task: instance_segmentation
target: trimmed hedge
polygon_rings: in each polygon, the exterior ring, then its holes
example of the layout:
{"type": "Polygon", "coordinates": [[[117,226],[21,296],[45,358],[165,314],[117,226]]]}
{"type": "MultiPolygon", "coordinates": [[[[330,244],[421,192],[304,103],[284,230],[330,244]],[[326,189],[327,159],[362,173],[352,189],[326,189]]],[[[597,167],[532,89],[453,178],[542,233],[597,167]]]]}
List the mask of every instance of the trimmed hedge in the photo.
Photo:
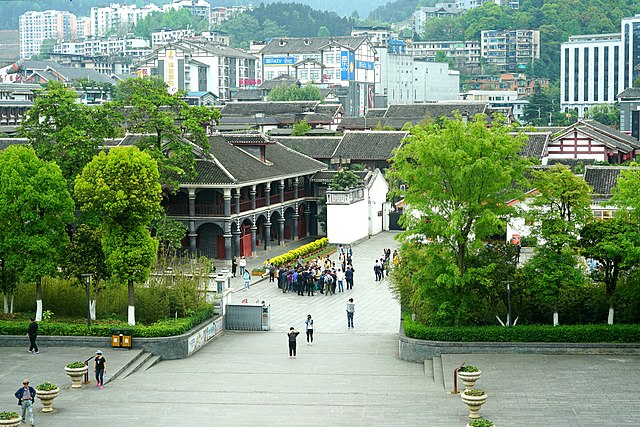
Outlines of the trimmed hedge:
{"type": "Polygon", "coordinates": [[[508,327],[496,326],[470,327],[431,327],[409,320],[404,320],[404,330],[407,337],[424,340],[456,342],[548,342],[571,343],[640,343],[640,325],[617,324],[613,325],[571,325],[554,327],[549,325],[532,325],[508,327]]]}
{"type": "Polygon", "coordinates": [[[315,241],[297,248],[278,256],[269,259],[274,266],[279,267],[287,264],[293,261],[296,261],[299,257],[303,257],[308,254],[321,249],[325,247],[329,244],[328,238],[322,238],[315,241]]]}
{"type": "MultiPolygon", "coordinates": [[[[39,322],[38,335],[61,336],[94,336],[105,337],[112,336],[112,329],[121,329],[130,330],[135,337],[159,337],[180,335],[208,319],[214,318],[213,307],[208,307],[198,311],[192,316],[183,318],[163,320],[149,325],[137,325],[131,326],[124,322],[113,322],[92,324],[91,328],[83,324],[75,324],[43,321],[39,322]]],[[[29,325],[29,322],[24,322],[4,321],[0,323],[0,335],[24,335],[29,325]]]]}

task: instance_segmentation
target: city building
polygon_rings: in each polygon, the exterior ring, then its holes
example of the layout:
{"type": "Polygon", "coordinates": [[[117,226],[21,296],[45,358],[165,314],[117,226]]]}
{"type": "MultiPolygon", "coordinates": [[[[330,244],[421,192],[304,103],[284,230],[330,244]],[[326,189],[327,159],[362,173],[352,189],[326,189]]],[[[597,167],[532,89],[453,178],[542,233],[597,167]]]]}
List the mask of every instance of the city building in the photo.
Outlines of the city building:
{"type": "Polygon", "coordinates": [[[151,51],[149,40],[139,37],[127,37],[123,38],[117,37],[111,37],[107,38],[89,38],[81,41],[71,42],[59,42],[54,46],[53,53],[90,56],[119,55],[134,58],[141,57],[150,53],[151,51]]]}
{"type": "Polygon", "coordinates": [[[386,103],[382,106],[397,104],[411,104],[444,100],[454,100],[458,99],[460,72],[455,70],[450,70],[447,63],[431,62],[421,58],[414,57],[409,49],[404,53],[382,49],[378,51],[380,68],[380,80],[376,87],[376,97],[385,99],[386,103]]]}
{"type": "Polygon", "coordinates": [[[150,75],[156,75],[162,77],[172,93],[180,89],[189,92],[211,92],[222,102],[231,100],[231,96],[237,89],[246,85],[247,81],[251,82],[253,87],[256,77],[256,57],[238,49],[200,41],[182,40],[157,47],[148,55],[140,60],[136,65],[138,75],[142,77],[150,75]]]}
{"type": "Polygon", "coordinates": [[[76,17],[76,38],[78,41],[91,36],[91,17],[76,17]]]}
{"type": "Polygon", "coordinates": [[[469,74],[473,74],[478,73],[480,69],[481,47],[480,41],[413,41],[409,46],[415,57],[423,57],[431,61],[435,61],[437,53],[441,51],[445,53],[447,57],[455,60],[456,66],[459,70],[464,70],[469,74]]]}
{"type": "Polygon", "coordinates": [[[622,62],[620,65],[623,75],[623,80],[622,89],[634,87],[633,82],[640,77],[640,13],[633,17],[629,17],[621,19],[621,48],[622,62]]]}
{"type": "Polygon", "coordinates": [[[179,11],[181,10],[185,10],[189,11],[192,15],[202,18],[208,21],[210,20],[211,10],[211,6],[207,1],[203,0],[173,0],[173,3],[163,4],[163,12],[167,12],[171,10],[179,11]]]}
{"type": "Polygon", "coordinates": [[[520,98],[517,91],[499,90],[470,90],[460,94],[460,99],[462,100],[474,102],[486,102],[494,109],[510,109],[514,117],[517,121],[522,122],[524,113],[525,106],[528,105],[528,101],[520,98]]]}
{"type": "Polygon", "coordinates": [[[183,29],[177,30],[164,29],[152,33],[152,47],[155,48],[161,45],[185,39],[200,41],[205,41],[222,45],[229,46],[229,38],[228,34],[219,31],[203,32],[197,32],[191,29],[183,29]]]}
{"type": "Polygon", "coordinates": [[[536,60],[540,58],[540,30],[521,30],[485,30],[481,32],[481,52],[482,58],[486,60],[487,64],[494,66],[500,71],[514,71],[525,68],[536,60]]]}
{"type": "Polygon", "coordinates": [[[636,139],[640,139],[640,88],[633,88],[633,87],[625,90],[617,96],[619,104],[620,112],[620,131],[629,134],[636,139]]]}
{"type": "Polygon", "coordinates": [[[225,21],[236,17],[242,13],[248,11],[253,10],[253,6],[249,5],[247,6],[233,6],[229,7],[223,6],[215,7],[211,9],[210,22],[213,26],[218,25],[225,21]]]}
{"type": "MultiPolygon", "coordinates": [[[[183,243],[191,252],[211,258],[224,259],[230,262],[233,256],[252,256],[260,248],[269,249],[273,245],[282,245],[286,242],[318,233],[317,211],[318,185],[312,182],[313,174],[327,168],[324,164],[286,147],[275,140],[257,132],[227,134],[221,133],[209,137],[210,151],[205,152],[194,147],[196,157],[195,168],[198,176],[190,182],[181,183],[179,191],[162,202],[169,217],[189,227],[183,243]]],[[[118,145],[131,144],[133,136],[126,136],[129,141],[115,140],[110,144],[118,145]]]]}
{"type": "Polygon", "coordinates": [[[37,91],[42,89],[41,85],[36,84],[14,83],[0,83],[0,133],[7,135],[14,135],[20,124],[25,117],[26,113],[33,105],[37,91]]]}
{"type": "Polygon", "coordinates": [[[618,94],[625,89],[625,73],[621,72],[623,68],[625,59],[621,47],[621,34],[610,34],[571,36],[569,40],[561,45],[560,84],[560,106],[563,111],[576,110],[579,117],[584,117],[585,112],[593,105],[614,103],[618,94]]]}
{"type": "Polygon", "coordinates": [[[64,39],[72,39],[76,37],[76,16],[66,11],[48,10],[43,12],[29,11],[19,17],[20,57],[27,59],[39,54],[43,41],[56,41],[64,39]]]}
{"type": "Polygon", "coordinates": [[[414,24],[414,32],[418,34],[422,34],[426,22],[431,19],[446,17],[456,17],[465,12],[465,9],[458,8],[456,3],[436,3],[435,6],[429,7],[421,7],[415,11],[413,16],[414,24]]]}
{"type": "Polygon", "coordinates": [[[364,115],[368,109],[374,106],[377,59],[377,51],[373,46],[368,36],[347,37],[283,38],[274,38],[260,50],[261,73],[257,77],[263,81],[271,80],[280,75],[288,75],[297,78],[303,85],[308,82],[335,87],[337,96],[345,109],[347,115],[358,116],[364,115]]]}
{"type": "Polygon", "coordinates": [[[357,26],[352,28],[351,33],[352,37],[364,36],[368,36],[373,46],[378,47],[386,47],[390,38],[397,38],[397,34],[392,33],[390,27],[378,26],[357,26]]]}
{"type": "Polygon", "coordinates": [[[529,96],[533,94],[538,85],[542,90],[547,87],[549,83],[548,79],[542,78],[528,78],[525,74],[519,73],[503,73],[499,75],[482,75],[468,76],[465,80],[461,82],[461,90],[464,92],[472,90],[483,90],[516,91],[519,96],[529,96]]]}
{"type": "Polygon", "coordinates": [[[148,4],[140,8],[135,5],[128,5],[112,4],[107,7],[92,7],[90,12],[91,26],[91,36],[104,37],[111,29],[120,30],[129,30],[135,26],[138,22],[153,12],[163,12],[160,8],[153,4],[148,4]]]}

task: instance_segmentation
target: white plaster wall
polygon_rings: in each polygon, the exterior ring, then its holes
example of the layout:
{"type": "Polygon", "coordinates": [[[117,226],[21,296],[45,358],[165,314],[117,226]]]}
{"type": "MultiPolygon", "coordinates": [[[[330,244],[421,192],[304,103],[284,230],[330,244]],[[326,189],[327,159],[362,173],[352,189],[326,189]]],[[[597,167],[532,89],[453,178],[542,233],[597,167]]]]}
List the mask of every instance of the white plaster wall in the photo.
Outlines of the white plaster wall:
{"type": "Polygon", "coordinates": [[[327,204],[327,236],[331,244],[349,244],[361,239],[368,237],[368,204],[366,199],[350,205],[341,205],[327,204]]]}
{"type": "Polygon", "coordinates": [[[386,201],[388,190],[388,186],[384,177],[380,171],[376,170],[374,179],[367,191],[365,193],[365,199],[368,195],[369,201],[369,236],[380,233],[383,229],[383,221],[384,211],[383,206],[386,201]],[[378,211],[383,211],[383,216],[378,216],[378,211]]]}

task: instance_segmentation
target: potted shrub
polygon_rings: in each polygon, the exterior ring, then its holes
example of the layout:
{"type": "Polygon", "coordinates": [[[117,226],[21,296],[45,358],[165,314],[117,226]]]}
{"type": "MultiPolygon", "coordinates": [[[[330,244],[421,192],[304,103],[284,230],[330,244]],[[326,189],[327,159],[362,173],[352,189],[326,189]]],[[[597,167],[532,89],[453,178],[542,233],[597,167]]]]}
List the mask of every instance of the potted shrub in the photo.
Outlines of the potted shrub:
{"type": "Polygon", "coordinates": [[[484,419],[477,419],[472,421],[467,424],[467,427],[495,427],[494,423],[488,420],[484,419]]]}
{"type": "Polygon", "coordinates": [[[468,405],[469,411],[469,418],[474,419],[480,418],[478,413],[482,405],[486,402],[487,394],[483,390],[475,389],[469,389],[461,392],[461,397],[464,403],[468,405]]]}
{"type": "Polygon", "coordinates": [[[60,390],[57,386],[53,384],[48,382],[44,382],[36,387],[36,397],[39,398],[43,405],[42,413],[48,413],[53,411],[52,404],[54,398],[58,396],[60,390]]]}
{"type": "Polygon", "coordinates": [[[472,389],[477,381],[481,375],[481,371],[477,367],[470,365],[466,365],[468,366],[463,366],[459,369],[457,373],[458,377],[463,381],[466,390],[472,389]]]}
{"type": "Polygon", "coordinates": [[[76,362],[72,362],[66,365],[65,369],[65,373],[71,378],[72,382],[71,388],[82,388],[82,381],[84,376],[88,371],[88,366],[82,362],[78,361],[76,362]]]}
{"type": "Polygon", "coordinates": [[[21,423],[21,419],[20,415],[16,412],[11,411],[7,412],[2,411],[0,414],[0,426],[7,427],[18,427],[21,423]]]}

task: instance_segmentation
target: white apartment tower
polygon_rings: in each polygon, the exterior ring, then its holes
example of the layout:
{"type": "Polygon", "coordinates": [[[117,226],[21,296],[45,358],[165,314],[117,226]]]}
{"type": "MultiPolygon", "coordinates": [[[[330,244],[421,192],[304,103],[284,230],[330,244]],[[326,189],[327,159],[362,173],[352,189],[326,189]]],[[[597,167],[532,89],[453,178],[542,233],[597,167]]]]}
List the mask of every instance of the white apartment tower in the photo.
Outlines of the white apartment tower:
{"type": "Polygon", "coordinates": [[[135,5],[126,5],[112,4],[107,7],[95,7],[91,8],[91,35],[99,37],[105,36],[110,29],[115,29],[124,28],[129,29],[136,25],[141,20],[153,12],[163,12],[160,8],[154,4],[150,4],[140,8],[135,5]]]}
{"type": "Polygon", "coordinates": [[[211,10],[211,6],[207,1],[203,0],[175,0],[171,3],[165,4],[163,6],[163,11],[167,12],[170,10],[188,10],[192,15],[200,17],[208,21],[210,20],[211,10]]]}
{"type": "Polygon", "coordinates": [[[40,53],[42,42],[46,40],[58,40],[76,38],[76,16],[66,11],[48,10],[43,12],[29,11],[19,17],[20,54],[21,58],[29,58],[40,53]]]}

